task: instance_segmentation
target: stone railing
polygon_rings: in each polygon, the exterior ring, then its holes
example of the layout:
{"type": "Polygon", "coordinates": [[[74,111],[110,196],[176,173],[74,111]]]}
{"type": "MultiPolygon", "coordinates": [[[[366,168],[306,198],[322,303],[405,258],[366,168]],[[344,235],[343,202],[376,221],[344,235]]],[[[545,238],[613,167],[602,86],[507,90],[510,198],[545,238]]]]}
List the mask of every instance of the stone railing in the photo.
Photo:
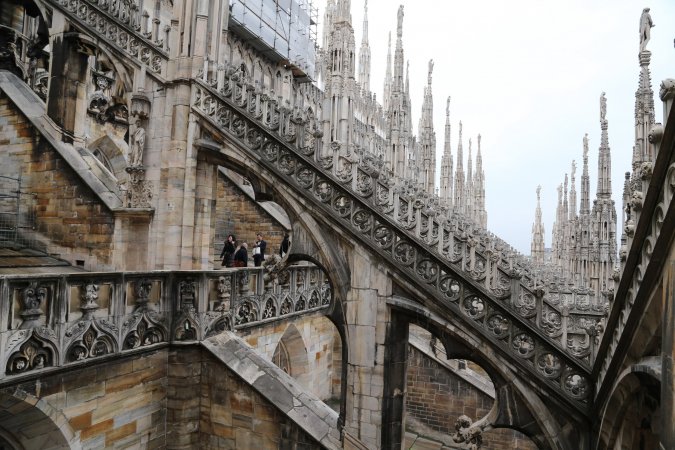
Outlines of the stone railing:
{"type": "Polygon", "coordinates": [[[146,347],[150,349],[166,343],[200,341],[225,330],[233,331],[324,309],[331,303],[332,291],[324,273],[315,265],[301,264],[280,269],[272,267],[208,271],[101,273],[85,273],[0,277],[0,297],[4,299],[0,313],[0,360],[3,364],[0,379],[7,379],[36,371],[43,371],[111,355],[120,355],[146,347]]]}
{"type": "Polygon", "coordinates": [[[196,113],[254,157],[265,167],[307,199],[335,223],[346,228],[393,267],[415,280],[417,286],[452,312],[463,316],[464,320],[525,367],[582,409],[591,390],[589,378],[592,337],[607,309],[589,291],[549,288],[532,275],[524,274],[504,252],[499,242],[480,230],[462,229],[460,221],[453,221],[434,207],[427,197],[414,195],[414,186],[396,182],[384,173],[381,160],[369,154],[343,154],[337,145],[319,154],[319,136],[315,118],[305,115],[302,110],[280,107],[277,102],[240,80],[229,78],[220,91],[198,80],[194,82],[192,104],[196,113]]]}
{"type": "Polygon", "coordinates": [[[675,153],[672,149],[675,145],[675,109],[673,105],[675,97],[675,80],[669,79],[662,82],[660,93],[661,99],[664,103],[665,128],[658,123],[651,129],[649,140],[655,147],[656,153],[654,161],[645,161],[635,169],[628,194],[629,204],[624,233],[626,241],[620,250],[622,273],[617,288],[616,302],[613,306],[601,344],[601,359],[596,360],[594,370],[598,385],[604,392],[609,388],[603,384],[611,365],[617,365],[622,362],[614,357],[622,339],[631,339],[637,325],[644,312],[654,281],[644,282],[646,278],[653,280],[659,276],[654,274],[666,258],[670,248],[675,217],[673,217],[673,200],[675,196],[675,153]],[[653,260],[654,253],[659,255],[653,260]],[[630,326],[630,332],[625,332],[630,326]]]}
{"type": "Polygon", "coordinates": [[[48,0],[47,2],[60,10],[71,20],[106,43],[120,50],[127,56],[148,68],[149,72],[165,77],[168,59],[168,49],[170,27],[166,24],[162,25],[160,19],[156,16],[151,23],[147,12],[139,9],[137,0],[48,0]]]}

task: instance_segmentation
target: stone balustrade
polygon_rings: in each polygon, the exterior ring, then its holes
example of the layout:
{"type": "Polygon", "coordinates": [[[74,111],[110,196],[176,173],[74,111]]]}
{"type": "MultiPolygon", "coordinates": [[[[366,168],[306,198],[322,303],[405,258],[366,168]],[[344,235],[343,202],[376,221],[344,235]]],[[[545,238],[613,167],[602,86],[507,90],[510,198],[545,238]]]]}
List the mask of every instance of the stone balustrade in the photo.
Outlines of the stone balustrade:
{"type": "Polygon", "coordinates": [[[3,365],[1,378],[10,379],[22,375],[80,363],[93,359],[118,355],[145,348],[150,349],[168,343],[201,341],[224,330],[233,331],[324,309],[331,303],[332,293],[327,277],[316,265],[299,264],[286,267],[274,266],[207,271],[98,273],[76,273],[53,275],[0,276],[0,292],[5,300],[0,311],[0,359],[3,365]]]}
{"type": "Polygon", "coordinates": [[[154,17],[150,20],[150,14],[147,10],[141,11],[137,0],[48,0],[48,3],[59,9],[73,22],[79,24],[90,33],[116,48],[140,64],[147,67],[149,72],[165,78],[168,59],[170,26],[166,23],[162,23],[161,11],[154,11],[154,17]]]}

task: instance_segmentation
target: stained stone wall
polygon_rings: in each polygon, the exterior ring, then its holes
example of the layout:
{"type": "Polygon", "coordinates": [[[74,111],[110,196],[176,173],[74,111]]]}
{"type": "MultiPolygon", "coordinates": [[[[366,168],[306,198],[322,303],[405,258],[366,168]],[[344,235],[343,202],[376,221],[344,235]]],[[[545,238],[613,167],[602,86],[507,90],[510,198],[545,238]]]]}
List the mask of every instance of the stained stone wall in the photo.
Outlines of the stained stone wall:
{"type": "Polygon", "coordinates": [[[322,447],[271,403],[259,394],[238,376],[201,348],[185,346],[139,354],[115,361],[101,362],[19,383],[0,389],[0,434],[28,448],[67,448],[80,442],[82,448],[255,449],[318,449],[322,447]]]}
{"type": "Polygon", "coordinates": [[[33,202],[38,235],[45,244],[49,253],[54,253],[76,265],[76,261],[82,261],[86,270],[106,270],[111,266],[114,219],[112,214],[59,155],[45,143],[39,144],[29,122],[4,94],[0,94],[0,142],[3,152],[0,175],[16,177],[20,173],[22,180],[22,191],[35,194],[33,202]],[[82,247],[86,237],[86,248],[82,247]]]}
{"type": "Polygon", "coordinates": [[[168,431],[166,448],[177,449],[209,448],[216,449],[322,449],[319,444],[281,413],[278,409],[256,392],[237,375],[227,369],[213,357],[198,349],[185,348],[170,351],[169,360],[167,427],[168,431]]]}
{"type": "Polygon", "coordinates": [[[222,249],[224,241],[228,234],[235,234],[238,243],[247,242],[249,246],[249,265],[253,265],[252,254],[252,248],[256,238],[256,233],[261,232],[267,244],[266,255],[277,254],[286,230],[280,223],[232,182],[220,173],[217,184],[217,197],[215,211],[215,229],[213,246],[214,250],[214,259],[218,258],[222,249]]]}
{"type": "Polygon", "coordinates": [[[341,376],[341,354],[335,354],[335,349],[341,349],[340,337],[334,325],[323,316],[315,315],[298,318],[294,320],[287,320],[253,328],[240,330],[239,334],[250,345],[262,355],[272,360],[282,340],[290,358],[290,374],[305,388],[324,401],[338,398],[341,376]]]}
{"type": "MultiPolygon", "coordinates": [[[[54,420],[62,414],[68,422],[59,427],[71,429],[79,438],[83,448],[127,448],[136,447],[152,449],[163,448],[165,443],[167,391],[167,354],[166,349],[109,362],[98,362],[92,365],[55,374],[42,376],[37,380],[26,381],[0,390],[3,400],[3,407],[7,405],[7,399],[16,397],[17,393],[40,401],[42,407],[48,405],[50,419],[54,420]]],[[[41,433],[50,433],[49,421],[34,429],[31,424],[35,411],[28,402],[20,409],[14,409],[9,416],[0,416],[0,427],[28,448],[47,448],[47,443],[41,443],[41,433]]]]}
{"type": "MultiPolygon", "coordinates": [[[[406,410],[408,417],[414,419],[407,424],[407,428],[420,434],[427,432],[423,428],[430,430],[432,435],[439,433],[448,437],[455,432],[455,421],[461,415],[466,415],[475,421],[486,415],[492,407],[494,399],[410,345],[407,374],[407,383],[406,410]],[[420,423],[423,427],[415,426],[420,423]]],[[[493,429],[483,434],[484,444],[483,448],[494,450],[533,450],[537,448],[531,440],[518,431],[506,429],[493,429]]]]}

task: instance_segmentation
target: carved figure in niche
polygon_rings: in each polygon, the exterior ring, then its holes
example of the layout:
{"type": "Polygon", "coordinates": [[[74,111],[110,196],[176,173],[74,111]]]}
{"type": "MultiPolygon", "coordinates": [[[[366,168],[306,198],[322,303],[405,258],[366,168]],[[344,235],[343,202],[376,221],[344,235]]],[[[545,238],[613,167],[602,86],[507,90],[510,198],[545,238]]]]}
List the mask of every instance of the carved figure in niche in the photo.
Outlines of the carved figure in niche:
{"type": "Polygon", "coordinates": [[[145,142],[145,129],[141,126],[137,126],[136,130],[131,137],[130,148],[130,153],[129,164],[133,167],[142,166],[143,153],[145,142]]]}
{"type": "Polygon", "coordinates": [[[650,8],[646,7],[648,8],[644,8],[640,18],[640,32],[639,30],[640,38],[640,50],[641,52],[646,50],[646,46],[650,39],[650,32],[652,27],[655,27],[651,17],[649,13],[650,8]]]}

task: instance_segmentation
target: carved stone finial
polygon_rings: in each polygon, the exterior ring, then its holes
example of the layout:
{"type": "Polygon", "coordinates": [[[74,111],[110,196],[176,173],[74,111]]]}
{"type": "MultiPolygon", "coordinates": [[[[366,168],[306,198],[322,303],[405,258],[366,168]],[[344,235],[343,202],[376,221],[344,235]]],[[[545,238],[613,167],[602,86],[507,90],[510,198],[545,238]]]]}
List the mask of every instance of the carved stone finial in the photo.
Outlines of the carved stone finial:
{"type": "Polygon", "coordinates": [[[83,290],[81,296],[81,304],[80,308],[83,314],[83,318],[86,320],[89,320],[95,311],[99,309],[99,306],[97,302],[98,298],[98,294],[100,287],[93,282],[89,282],[83,286],[83,290]]]}
{"type": "Polygon", "coordinates": [[[152,289],[152,283],[148,278],[143,278],[135,283],[135,293],[136,297],[135,300],[137,308],[142,308],[146,307],[149,301],[149,297],[152,289]]]}
{"type": "Polygon", "coordinates": [[[434,64],[434,63],[433,59],[430,59],[428,65],[428,85],[430,86],[432,83],[432,75],[434,64]]]}
{"type": "Polygon", "coordinates": [[[20,314],[23,320],[23,321],[20,327],[22,329],[32,328],[38,325],[38,320],[43,314],[41,306],[46,299],[48,291],[46,287],[39,286],[37,282],[31,282],[29,286],[23,291],[23,299],[22,297],[23,308],[20,314]]]}
{"type": "Polygon", "coordinates": [[[449,117],[450,113],[450,108],[451,98],[452,97],[448,96],[446,104],[446,117],[449,117]]]}

